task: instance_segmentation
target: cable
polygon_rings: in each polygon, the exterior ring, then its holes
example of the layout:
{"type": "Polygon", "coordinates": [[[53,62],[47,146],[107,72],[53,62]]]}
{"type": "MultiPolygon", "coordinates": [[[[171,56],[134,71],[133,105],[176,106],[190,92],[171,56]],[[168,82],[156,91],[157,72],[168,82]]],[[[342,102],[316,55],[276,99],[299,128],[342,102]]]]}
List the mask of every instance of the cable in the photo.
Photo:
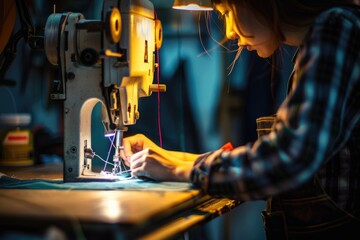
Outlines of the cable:
{"type": "Polygon", "coordinates": [[[14,94],[10,91],[8,87],[3,87],[8,93],[10,96],[11,102],[13,106],[14,110],[14,113],[17,113],[17,107],[16,102],[14,96],[14,94]]]}
{"type": "MultiPolygon", "coordinates": [[[[157,64],[156,73],[157,76],[156,76],[158,88],[157,101],[158,99],[158,110],[157,115],[158,121],[158,125],[159,143],[160,147],[162,147],[162,139],[161,122],[161,113],[160,109],[161,105],[160,96],[160,59],[159,48],[158,50],[156,46],[156,57],[158,65],[157,64]]],[[[155,12],[155,19],[157,22],[158,18],[156,11],[155,12]]]]}
{"type": "Polygon", "coordinates": [[[162,147],[162,139],[161,122],[161,113],[160,106],[161,108],[160,93],[160,61],[159,52],[157,49],[156,51],[158,62],[158,66],[156,72],[157,70],[157,76],[158,94],[157,93],[158,101],[158,129],[159,139],[160,147],[162,147]]]}
{"type": "Polygon", "coordinates": [[[111,150],[112,145],[113,147],[113,142],[115,138],[115,134],[111,140],[111,136],[108,137],[110,141],[110,145],[107,156],[103,170],[104,172],[106,169],[106,168],[110,154],[111,150]]]}
{"type": "MultiPolygon", "coordinates": [[[[109,162],[106,161],[108,160],[105,160],[100,156],[96,154],[93,155],[99,158],[99,159],[107,164],[114,166],[114,164],[109,162]]],[[[105,170],[104,169],[104,171],[105,171],[105,170]]]]}

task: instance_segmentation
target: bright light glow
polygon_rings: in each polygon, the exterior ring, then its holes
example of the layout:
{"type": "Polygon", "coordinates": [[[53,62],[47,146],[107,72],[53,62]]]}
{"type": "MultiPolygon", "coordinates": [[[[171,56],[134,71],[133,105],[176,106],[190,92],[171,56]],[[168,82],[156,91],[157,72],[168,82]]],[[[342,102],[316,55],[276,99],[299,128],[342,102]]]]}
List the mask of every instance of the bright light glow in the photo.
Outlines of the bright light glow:
{"type": "Polygon", "coordinates": [[[211,11],[214,9],[210,7],[207,7],[201,6],[197,4],[191,3],[192,4],[185,5],[181,5],[173,6],[174,9],[186,10],[199,11],[211,11]]]}
{"type": "Polygon", "coordinates": [[[121,202],[117,199],[111,196],[108,196],[101,200],[101,201],[99,204],[100,207],[103,215],[107,217],[109,219],[113,221],[114,221],[118,220],[121,216],[122,212],[121,206],[121,202]]]}
{"type": "Polygon", "coordinates": [[[173,8],[176,9],[186,10],[199,11],[209,11],[213,10],[213,5],[211,0],[175,0],[173,4],[173,8]]]}
{"type": "Polygon", "coordinates": [[[115,132],[109,132],[111,133],[107,133],[103,136],[107,137],[111,137],[115,136],[115,132]]]}

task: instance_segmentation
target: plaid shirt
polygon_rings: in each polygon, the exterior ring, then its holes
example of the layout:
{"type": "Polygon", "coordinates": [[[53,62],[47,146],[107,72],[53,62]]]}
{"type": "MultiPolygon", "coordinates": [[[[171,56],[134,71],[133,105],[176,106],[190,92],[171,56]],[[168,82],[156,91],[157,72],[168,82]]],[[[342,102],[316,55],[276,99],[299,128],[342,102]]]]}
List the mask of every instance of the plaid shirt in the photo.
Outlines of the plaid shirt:
{"type": "Polygon", "coordinates": [[[191,180],[194,186],[201,188],[207,193],[214,196],[235,198],[240,200],[263,199],[269,196],[287,191],[299,186],[314,177],[318,175],[324,188],[334,201],[346,210],[360,209],[360,65],[360,15],[358,11],[346,8],[337,7],[328,10],[319,15],[310,29],[296,55],[294,71],[290,79],[291,85],[288,96],[280,107],[277,113],[276,121],[270,134],[259,139],[256,142],[230,150],[219,150],[202,155],[195,163],[191,175],[191,180]]]}

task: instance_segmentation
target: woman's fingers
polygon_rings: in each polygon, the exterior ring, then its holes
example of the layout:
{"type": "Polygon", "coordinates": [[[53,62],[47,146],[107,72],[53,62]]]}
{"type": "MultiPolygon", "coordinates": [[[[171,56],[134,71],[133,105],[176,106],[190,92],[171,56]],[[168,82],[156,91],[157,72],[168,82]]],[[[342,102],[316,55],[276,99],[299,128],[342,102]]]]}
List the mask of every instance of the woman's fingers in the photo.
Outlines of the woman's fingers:
{"type": "Polygon", "coordinates": [[[145,149],[136,153],[131,156],[129,161],[130,163],[130,168],[133,170],[142,166],[147,157],[149,149],[145,149]]]}
{"type": "Polygon", "coordinates": [[[123,159],[128,161],[130,157],[131,156],[133,155],[133,151],[132,151],[134,143],[134,141],[133,137],[130,137],[123,139],[123,143],[122,144],[124,148],[124,150],[120,152],[120,154],[123,159]]]}
{"type": "Polygon", "coordinates": [[[171,180],[175,179],[174,174],[175,169],[183,163],[178,160],[171,157],[165,150],[158,148],[154,148],[150,147],[134,153],[129,159],[129,163],[131,171],[131,176],[139,178],[145,178],[143,177],[150,178],[156,180],[171,180]]]}
{"type": "Polygon", "coordinates": [[[131,174],[133,176],[131,177],[142,178],[149,178],[149,179],[152,177],[148,176],[149,174],[141,168],[136,168],[138,169],[133,170],[131,174]]]}
{"type": "Polygon", "coordinates": [[[144,139],[145,137],[141,134],[136,134],[138,135],[131,136],[123,139],[122,143],[123,149],[120,153],[121,158],[125,161],[125,164],[129,166],[130,164],[130,158],[133,154],[142,150],[143,150],[144,146],[144,139]]]}
{"type": "Polygon", "coordinates": [[[147,178],[151,178],[151,176],[156,168],[154,170],[154,166],[157,166],[153,164],[161,160],[159,159],[156,160],[151,157],[151,153],[153,153],[152,149],[147,148],[142,151],[138,152],[131,156],[130,161],[131,175],[134,177],[141,178],[145,177],[147,178]]]}

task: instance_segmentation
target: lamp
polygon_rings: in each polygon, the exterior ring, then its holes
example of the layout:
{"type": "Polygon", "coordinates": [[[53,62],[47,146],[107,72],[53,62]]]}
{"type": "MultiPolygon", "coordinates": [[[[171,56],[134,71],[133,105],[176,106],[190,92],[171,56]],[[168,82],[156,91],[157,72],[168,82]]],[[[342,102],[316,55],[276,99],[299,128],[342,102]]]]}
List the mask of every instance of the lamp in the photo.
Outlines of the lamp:
{"type": "Polygon", "coordinates": [[[175,0],[173,6],[174,9],[188,10],[203,11],[209,11],[213,10],[213,6],[212,5],[211,0],[175,0]]]}

